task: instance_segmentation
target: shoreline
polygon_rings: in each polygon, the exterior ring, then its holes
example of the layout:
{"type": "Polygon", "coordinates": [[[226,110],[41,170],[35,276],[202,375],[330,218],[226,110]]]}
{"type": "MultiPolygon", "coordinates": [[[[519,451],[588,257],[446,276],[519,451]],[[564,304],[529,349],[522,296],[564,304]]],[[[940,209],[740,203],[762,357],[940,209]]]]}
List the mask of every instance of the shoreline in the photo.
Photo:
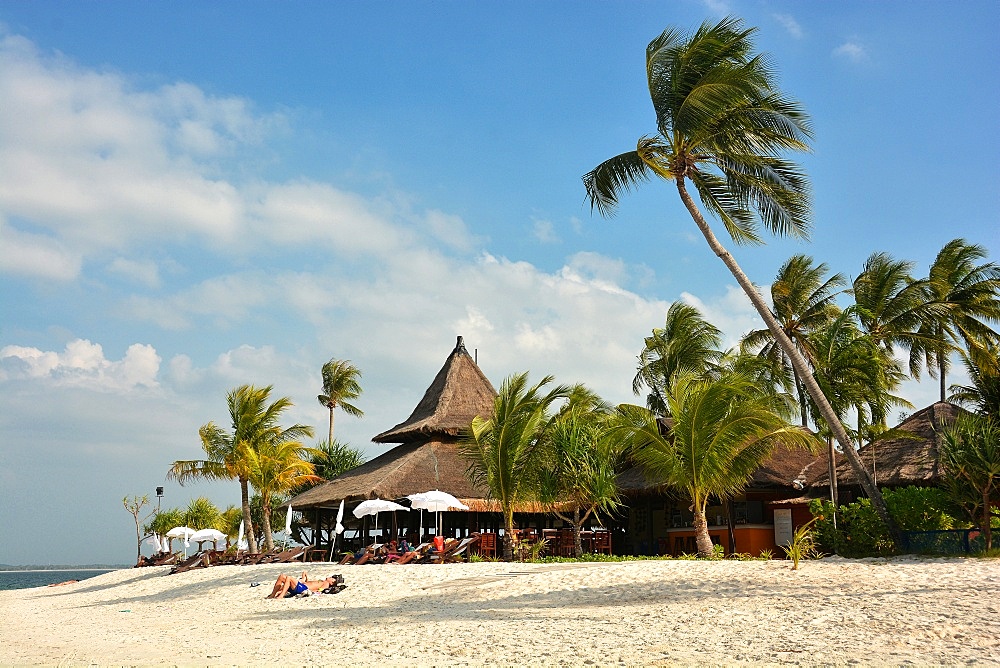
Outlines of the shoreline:
{"type": "Polygon", "coordinates": [[[0,614],[4,619],[0,664],[181,664],[470,665],[862,664],[877,665],[905,663],[1000,665],[1000,559],[908,558],[849,560],[835,557],[805,562],[794,572],[789,562],[687,561],[588,562],[547,564],[488,562],[470,564],[340,566],[328,563],[304,564],[312,578],[342,573],[348,588],[339,594],[265,601],[279,572],[299,575],[304,565],[219,566],[168,576],[169,566],[113,571],[64,587],[0,591],[0,614]]]}

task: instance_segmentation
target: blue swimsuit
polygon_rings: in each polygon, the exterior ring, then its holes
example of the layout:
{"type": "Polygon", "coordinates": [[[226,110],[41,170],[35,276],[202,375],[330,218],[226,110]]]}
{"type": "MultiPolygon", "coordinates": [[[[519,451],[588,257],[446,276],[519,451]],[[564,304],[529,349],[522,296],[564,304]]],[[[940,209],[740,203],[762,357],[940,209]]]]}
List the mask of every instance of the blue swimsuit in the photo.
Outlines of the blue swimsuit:
{"type": "Polygon", "coordinates": [[[296,595],[301,594],[309,590],[306,584],[300,581],[297,581],[295,586],[292,590],[292,593],[296,595]]]}

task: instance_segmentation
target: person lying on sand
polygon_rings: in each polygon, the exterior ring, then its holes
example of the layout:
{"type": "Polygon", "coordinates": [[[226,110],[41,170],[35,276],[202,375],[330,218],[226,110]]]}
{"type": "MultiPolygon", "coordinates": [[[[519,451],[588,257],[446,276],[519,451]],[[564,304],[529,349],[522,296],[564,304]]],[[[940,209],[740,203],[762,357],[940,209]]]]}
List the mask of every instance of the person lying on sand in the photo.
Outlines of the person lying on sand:
{"type": "Polygon", "coordinates": [[[267,599],[282,598],[289,596],[294,596],[308,591],[312,593],[337,585],[338,581],[336,577],[332,576],[322,580],[309,580],[306,572],[303,572],[300,578],[295,578],[289,575],[283,574],[279,575],[274,586],[272,593],[266,597],[267,599]]]}

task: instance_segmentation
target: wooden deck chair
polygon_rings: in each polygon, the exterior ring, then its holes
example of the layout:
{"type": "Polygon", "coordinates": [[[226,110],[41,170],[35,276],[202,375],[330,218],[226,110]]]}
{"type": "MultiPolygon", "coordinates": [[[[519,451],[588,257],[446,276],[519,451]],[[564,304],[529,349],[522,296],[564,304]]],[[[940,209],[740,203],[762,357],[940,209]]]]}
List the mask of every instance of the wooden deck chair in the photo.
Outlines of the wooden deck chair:
{"type": "Polygon", "coordinates": [[[446,539],[443,552],[429,554],[430,563],[444,563],[461,560],[461,554],[465,552],[470,545],[478,541],[479,537],[478,534],[461,540],[453,539],[446,539]]]}
{"type": "Polygon", "coordinates": [[[474,547],[474,552],[484,557],[495,558],[497,555],[497,534],[490,532],[480,534],[480,540],[474,547]]]}
{"type": "Polygon", "coordinates": [[[206,556],[199,552],[191,556],[179,563],[170,570],[169,574],[173,574],[180,573],[204,566],[203,562],[205,557],[206,556]]]}
{"type": "Polygon", "coordinates": [[[595,531],[593,537],[593,549],[594,553],[611,555],[612,551],[611,539],[611,535],[610,531],[595,531]]]}

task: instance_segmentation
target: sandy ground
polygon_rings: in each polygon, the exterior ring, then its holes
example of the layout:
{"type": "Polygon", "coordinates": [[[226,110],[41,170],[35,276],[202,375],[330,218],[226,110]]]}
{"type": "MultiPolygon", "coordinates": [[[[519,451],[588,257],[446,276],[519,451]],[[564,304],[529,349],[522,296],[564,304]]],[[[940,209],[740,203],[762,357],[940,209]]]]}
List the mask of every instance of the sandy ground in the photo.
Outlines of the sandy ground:
{"type": "Polygon", "coordinates": [[[790,562],[736,562],[656,561],[591,564],[520,564],[492,563],[398,566],[309,564],[310,575],[344,574],[348,588],[339,594],[265,601],[277,574],[296,571],[289,565],[214,567],[171,576],[164,567],[115,571],[72,585],[0,592],[0,664],[101,664],[466,665],[498,664],[521,665],[834,664],[838,665],[963,664],[1000,665],[1000,560],[940,559],[846,560],[828,557],[791,570],[790,562]]]}

